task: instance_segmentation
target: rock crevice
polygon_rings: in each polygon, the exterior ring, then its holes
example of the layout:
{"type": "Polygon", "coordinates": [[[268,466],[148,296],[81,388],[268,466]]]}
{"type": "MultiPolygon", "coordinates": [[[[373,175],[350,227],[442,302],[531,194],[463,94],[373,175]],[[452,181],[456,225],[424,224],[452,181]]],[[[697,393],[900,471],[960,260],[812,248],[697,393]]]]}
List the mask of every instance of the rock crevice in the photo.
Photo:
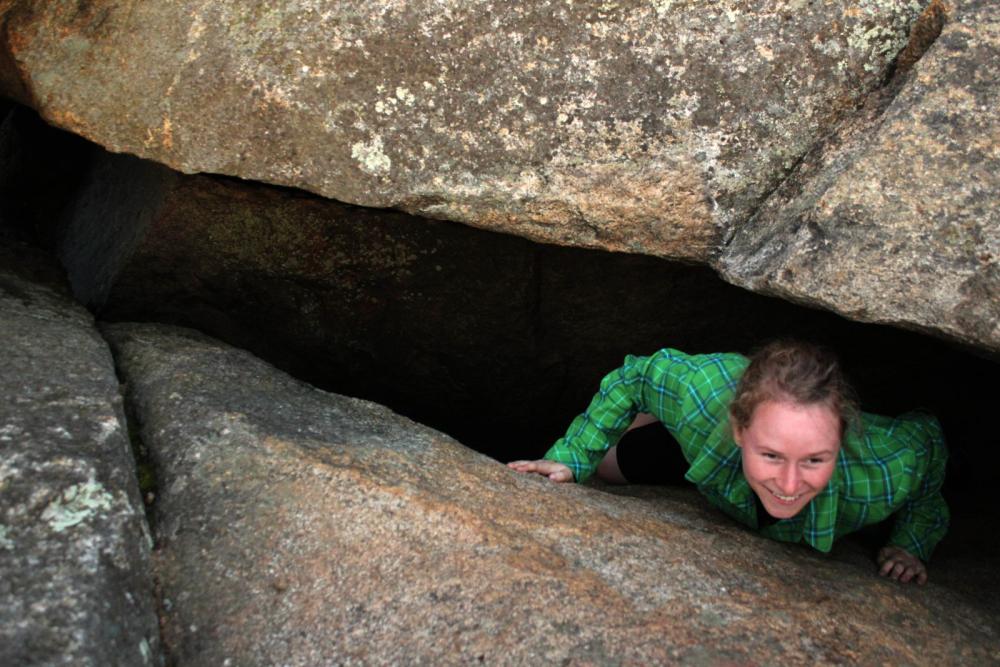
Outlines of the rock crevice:
{"type": "Polygon", "coordinates": [[[124,425],[124,416],[108,348],[95,329],[91,315],[67,296],[59,274],[40,253],[20,244],[0,244],[0,329],[5,363],[0,379],[0,579],[0,662],[7,664],[157,665],[160,637],[152,603],[149,566],[150,536],[143,514],[124,425]]]}
{"type": "MultiPolygon", "coordinates": [[[[857,122],[829,142],[801,166],[798,177],[771,196],[751,224],[738,232],[717,265],[728,281],[806,304],[830,308],[856,319],[894,324],[971,343],[995,355],[998,348],[990,341],[1000,335],[1000,290],[993,281],[1000,272],[1000,224],[995,203],[1000,197],[1000,156],[996,149],[997,115],[991,112],[996,97],[1000,54],[991,2],[959,2],[939,36],[910,70],[889,88],[884,112],[878,103],[857,122]]],[[[929,10],[927,23],[934,28],[942,15],[929,10]]]]}
{"type": "Polygon", "coordinates": [[[817,166],[826,163],[835,149],[859,134],[869,135],[877,131],[883,116],[908,79],[907,74],[938,38],[948,17],[948,7],[940,0],[931,0],[912,24],[907,42],[887,68],[882,85],[874,88],[864,99],[858,102],[857,108],[845,111],[840,118],[831,123],[827,132],[819,137],[814,144],[800,154],[781,180],[776,181],[771,189],[763,195],[741,224],[730,226],[722,238],[716,258],[720,255],[725,258],[726,250],[741,231],[756,228],[759,216],[766,210],[768,202],[772,196],[794,190],[799,191],[808,185],[817,166]]]}

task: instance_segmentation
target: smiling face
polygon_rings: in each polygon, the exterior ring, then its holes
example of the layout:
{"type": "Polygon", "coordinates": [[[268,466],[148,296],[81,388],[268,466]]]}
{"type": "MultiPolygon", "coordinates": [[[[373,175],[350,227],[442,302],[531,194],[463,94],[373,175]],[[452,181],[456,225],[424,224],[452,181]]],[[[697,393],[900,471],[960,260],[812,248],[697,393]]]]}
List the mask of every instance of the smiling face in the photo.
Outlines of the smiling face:
{"type": "Polygon", "coordinates": [[[801,405],[790,402],[769,400],[761,403],[755,408],[749,424],[745,428],[735,427],[734,434],[735,443],[742,448],[742,462],[744,475],[766,510],[773,517],[783,519],[795,516],[826,486],[834,472],[840,445],[840,418],[830,407],[821,403],[801,405]]]}

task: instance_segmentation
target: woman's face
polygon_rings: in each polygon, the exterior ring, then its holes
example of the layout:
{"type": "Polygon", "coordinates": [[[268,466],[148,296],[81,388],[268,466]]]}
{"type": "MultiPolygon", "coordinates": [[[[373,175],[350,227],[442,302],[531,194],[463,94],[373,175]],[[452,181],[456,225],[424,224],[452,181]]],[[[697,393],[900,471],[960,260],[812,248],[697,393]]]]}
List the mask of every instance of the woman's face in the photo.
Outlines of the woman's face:
{"type": "Polygon", "coordinates": [[[734,429],[734,438],[742,450],[742,462],[744,475],[766,510],[773,517],[783,519],[795,516],[826,486],[833,474],[840,446],[840,419],[828,406],[821,404],[802,405],[783,401],[766,401],[757,406],[747,427],[734,429]]]}

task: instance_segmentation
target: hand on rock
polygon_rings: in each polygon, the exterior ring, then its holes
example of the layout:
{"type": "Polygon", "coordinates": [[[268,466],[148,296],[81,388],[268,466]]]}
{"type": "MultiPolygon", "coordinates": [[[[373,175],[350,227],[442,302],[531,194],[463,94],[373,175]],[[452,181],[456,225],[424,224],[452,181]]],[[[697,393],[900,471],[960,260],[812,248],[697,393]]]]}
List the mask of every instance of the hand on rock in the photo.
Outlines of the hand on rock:
{"type": "Polygon", "coordinates": [[[528,461],[524,460],[509,462],[507,466],[521,473],[533,473],[545,476],[552,481],[557,482],[572,482],[574,479],[573,473],[569,467],[560,463],[543,459],[542,460],[528,461]]]}
{"type": "Polygon", "coordinates": [[[877,561],[880,567],[880,574],[891,578],[902,583],[913,581],[921,585],[925,584],[928,578],[926,567],[919,559],[900,547],[889,545],[881,549],[878,554],[877,561]]]}

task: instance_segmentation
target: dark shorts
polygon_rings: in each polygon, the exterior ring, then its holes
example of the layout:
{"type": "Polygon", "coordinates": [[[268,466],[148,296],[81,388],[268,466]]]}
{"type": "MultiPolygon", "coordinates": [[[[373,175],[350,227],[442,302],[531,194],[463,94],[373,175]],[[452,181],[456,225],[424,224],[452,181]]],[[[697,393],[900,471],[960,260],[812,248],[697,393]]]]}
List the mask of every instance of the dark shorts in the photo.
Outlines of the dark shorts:
{"type": "Polygon", "coordinates": [[[679,444],[662,424],[657,422],[630,431],[619,441],[616,452],[619,468],[627,481],[634,484],[651,484],[678,485],[686,483],[684,476],[690,466],[685,459],[679,444]]]}

